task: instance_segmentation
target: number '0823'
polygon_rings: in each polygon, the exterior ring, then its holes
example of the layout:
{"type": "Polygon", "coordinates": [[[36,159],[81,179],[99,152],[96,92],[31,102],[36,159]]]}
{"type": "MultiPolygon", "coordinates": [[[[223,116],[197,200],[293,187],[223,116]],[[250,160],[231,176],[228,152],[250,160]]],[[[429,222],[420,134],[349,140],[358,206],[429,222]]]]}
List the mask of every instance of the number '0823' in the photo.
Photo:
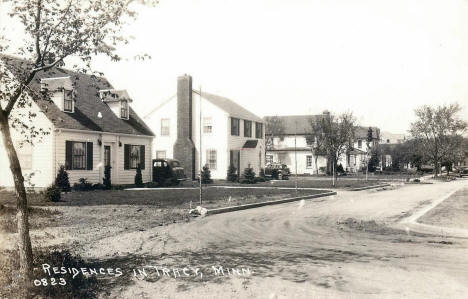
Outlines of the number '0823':
{"type": "Polygon", "coordinates": [[[57,278],[59,279],[53,278],[48,279],[46,278],[41,278],[43,279],[38,279],[34,280],[34,285],[37,286],[56,286],[58,285],[62,286],[66,285],[66,280],[63,278],[57,278]]]}

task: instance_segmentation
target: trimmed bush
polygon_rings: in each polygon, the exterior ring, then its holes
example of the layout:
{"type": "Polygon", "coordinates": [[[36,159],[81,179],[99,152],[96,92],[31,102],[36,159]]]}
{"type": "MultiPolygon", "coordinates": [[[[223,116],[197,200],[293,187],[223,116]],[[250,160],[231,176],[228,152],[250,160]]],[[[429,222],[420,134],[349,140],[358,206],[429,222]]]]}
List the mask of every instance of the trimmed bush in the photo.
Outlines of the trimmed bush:
{"type": "Polygon", "coordinates": [[[338,172],[336,173],[341,173],[341,174],[345,172],[342,164],[340,163],[337,167],[336,171],[338,172]]]}
{"type": "Polygon", "coordinates": [[[230,165],[228,169],[227,178],[228,181],[233,182],[239,181],[238,180],[237,169],[232,165],[230,165]]]}
{"type": "Polygon", "coordinates": [[[55,181],[55,185],[63,192],[70,192],[71,190],[71,186],[70,186],[68,174],[64,166],[62,165],[61,165],[57,174],[55,181]]]}
{"type": "Polygon", "coordinates": [[[241,181],[242,184],[254,184],[256,183],[255,178],[255,173],[252,168],[249,167],[244,169],[243,178],[241,181]]]}
{"type": "Polygon", "coordinates": [[[49,201],[56,202],[60,201],[61,197],[60,188],[58,188],[55,184],[50,186],[45,190],[44,194],[44,198],[49,201]]]}
{"type": "Polygon", "coordinates": [[[96,183],[98,184],[93,184],[92,186],[92,190],[107,190],[106,186],[104,184],[96,183]]]}
{"type": "Polygon", "coordinates": [[[111,167],[112,166],[109,165],[105,166],[104,173],[103,184],[107,190],[111,189],[111,167]]]}
{"type": "Polygon", "coordinates": [[[80,178],[79,181],[79,183],[76,183],[73,185],[73,189],[76,191],[89,191],[93,190],[93,185],[89,182],[88,182],[86,178],[80,178]]]}
{"type": "Polygon", "coordinates": [[[272,179],[277,180],[279,179],[279,170],[277,169],[273,169],[271,173],[271,177],[272,179]]]}
{"type": "Polygon", "coordinates": [[[208,184],[213,182],[213,180],[211,178],[211,172],[208,166],[209,165],[205,165],[202,169],[201,174],[201,182],[204,184],[208,184]]]}
{"type": "Polygon", "coordinates": [[[139,187],[143,187],[143,185],[142,174],[140,165],[138,163],[138,166],[136,170],[136,174],[134,180],[135,186],[139,187]]]}

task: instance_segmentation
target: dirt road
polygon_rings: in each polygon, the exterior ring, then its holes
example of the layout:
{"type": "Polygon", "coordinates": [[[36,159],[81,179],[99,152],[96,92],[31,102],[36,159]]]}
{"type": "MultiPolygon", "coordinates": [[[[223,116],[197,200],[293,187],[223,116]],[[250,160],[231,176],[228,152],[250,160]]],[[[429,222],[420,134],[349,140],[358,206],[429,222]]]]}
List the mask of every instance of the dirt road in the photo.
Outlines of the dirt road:
{"type": "Polygon", "coordinates": [[[405,297],[418,298],[464,298],[468,292],[468,239],[452,239],[441,236],[425,235],[393,229],[391,225],[456,188],[468,187],[468,181],[459,181],[426,185],[407,185],[384,191],[340,192],[337,196],[296,203],[261,208],[207,217],[185,224],[177,224],[139,232],[133,232],[107,237],[83,249],[87,257],[103,259],[127,269],[140,268],[146,266],[166,267],[171,270],[187,266],[198,267],[205,276],[176,277],[158,276],[148,268],[148,278],[140,280],[129,274],[115,283],[125,286],[116,288],[106,296],[122,298],[397,298],[405,297]],[[235,274],[215,275],[211,266],[251,270],[252,275],[241,275],[235,274]]]}

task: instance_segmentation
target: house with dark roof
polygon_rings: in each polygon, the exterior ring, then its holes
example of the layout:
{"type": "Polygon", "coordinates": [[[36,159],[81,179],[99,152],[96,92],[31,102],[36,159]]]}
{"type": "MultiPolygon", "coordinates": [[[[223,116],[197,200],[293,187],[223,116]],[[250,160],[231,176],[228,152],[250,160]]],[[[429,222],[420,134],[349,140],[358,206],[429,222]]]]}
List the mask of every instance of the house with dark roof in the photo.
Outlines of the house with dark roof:
{"type": "MultiPolygon", "coordinates": [[[[154,135],[152,131],[131,107],[132,99],[125,90],[116,90],[105,78],[76,72],[57,67],[50,70],[37,73],[35,77],[28,87],[27,93],[32,107],[19,107],[13,111],[21,115],[29,112],[36,115],[31,121],[36,127],[46,131],[47,135],[38,136],[32,144],[23,143],[21,133],[12,129],[12,134],[18,146],[16,147],[27,185],[31,187],[45,188],[52,183],[60,166],[64,165],[67,170],[71,184],[78,182],[80,178],[85,178],[92,183],[102,183],[105,166],[111,166],[111,180],[113,184],[132,184],[138,164],[142,170],[143,181],[151,181],[151,151],[154,135]]],[[[26,68],[30,62],[3,55],[0,59],[1,66],[7,68],[13,79],[21,75],[21,70],[26,68]]],[[[0,186],[13,186],[13,182],[7,166],[0,169],[0,186]]],[[[5,152],[4,146],[0,143],[0,164],[8,163],[5,152]]],[[[27,117],[21,119],[27,122],[27,117]]]]}
{"type": "Polygon", "coordinates": [[[257,175],[264,166],[265,158],[264,124],[262,119],[230,99],[205,92],[193,90],[191,76],[185,75],[178,78],[177,89],[177,94],[170,97],[152,110],[144,117],[145,121],[155,133],[152,157],[157,158],[173,158],[179,160],[184,168],[187,176],[193,179],[197,177],[199,170],[199,155],[201,150],[201,165],[208,165],[213,179],[226,179],[228,169],[231,164],[241,175],[246,167],[252,167],[257,175]]]}
{"type": "MultiPolygon", "coordinates": [[[[273,117],[277,117],[282,128],[282,133],[268,138],[269,142],[266,152],[266,164],[275,162],[286,164],[292,172],[295,172],[297,167],[297,174],[323,174],[327,171],[328,160],[325,152],[315,154],[312,150],[312,144],[307,142],[307,137],[312,135],[312,130],[311,123],[329,115],[329,111],[324,111],[323,114],[317,115],[265,116],[265,121],[273,117]]],[[[355,137],[352,148],[347,151],[347,155],[343,156],[337,163],[342,165],[345,170],[352,172],[356,172],[366,165],[367,151],[378,143],[380,138],[380,131],[377,127],[372,127],[373,133],[373,140],[367,148],[367,137],[369,127],[363,127],[359,126],[355,128],[355,137]]],[[[272,132],[266,131],[266,137],[271,136],[272,132]]]]}

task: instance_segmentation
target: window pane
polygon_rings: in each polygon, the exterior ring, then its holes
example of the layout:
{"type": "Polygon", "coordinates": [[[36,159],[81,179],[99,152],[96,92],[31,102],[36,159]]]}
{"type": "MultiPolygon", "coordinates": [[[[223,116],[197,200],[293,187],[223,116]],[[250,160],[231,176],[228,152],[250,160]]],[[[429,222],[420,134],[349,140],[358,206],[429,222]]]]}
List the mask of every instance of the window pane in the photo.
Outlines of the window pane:
{"type": "Polygon", "coordinates": [[[169,119],[161,119],[161,136],[169,136],[170,132],[170,128],[169,119]]]}
{"type": "Polygon", "coordinates": [[[206,133],[212,133],[212,118],[210,117],[204,117],[203,120],[203,132],[206,133]]]}
{"type": "Polygon", "coordinates": [[[236,118],[231,118],[231,135],[238,136],[239,136],[239,126],[240,120],[236,118]]]}
{"type": "Polygon", "coordinates": [[[72,159],[72,169],[85,169],[86,167],[86,147],[84,142],[74,142],[73,144],[72,159]]]}
{"type": "Polygon", "coordinates": [[[130,164],[130,168],[135,169],[137,168],[139,163],[140,163],[140,146],[136,145],[131,145],[130,152],[130,160],[129,158],[130,164]]]}
{"type": "Polygon", "coordinates": [[[128,118],[128,101],[121,101],[121,118],[128,118]]]}
{"type": "Polygon", "coordinates": [[[207,163],[210,170],[216,170],[217,166],[217,154],[216,150],[207,150],[207,163]]]}
{"type": "Polygon", "coordinates": [[[247,137],[251,137],[252,135],[252,121],[244,120],[244,136],[247,137]]]}

